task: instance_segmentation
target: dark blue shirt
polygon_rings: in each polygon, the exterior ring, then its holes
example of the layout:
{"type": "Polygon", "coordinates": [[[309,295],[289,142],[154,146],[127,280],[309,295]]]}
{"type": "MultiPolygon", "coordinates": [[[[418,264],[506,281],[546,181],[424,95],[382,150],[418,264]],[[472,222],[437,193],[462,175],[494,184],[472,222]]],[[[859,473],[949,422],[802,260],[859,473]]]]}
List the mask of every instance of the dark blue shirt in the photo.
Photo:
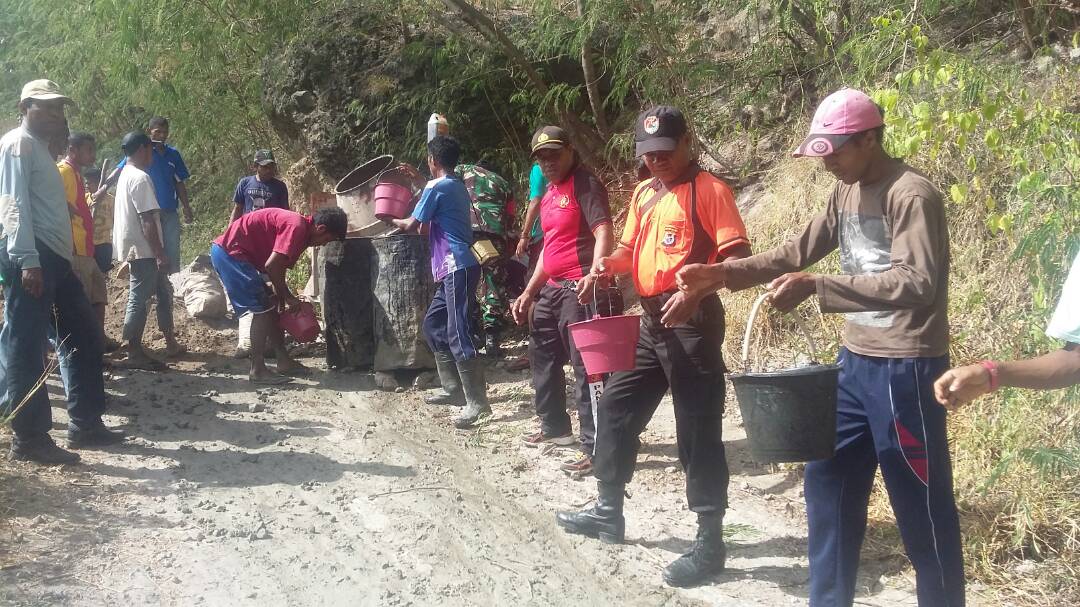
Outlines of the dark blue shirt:
{"type": "MultiPolygon", "coordinates": [[[[159,146],[154,143],[151,166],[146,170],[152,181],[161,210],[175,211],[179,205],[177,194],[176,184],[189,178],[190,174],[178,150],[164,143],[164,151],[159,151],[159,146]]],[[[127,158],[123,158],[117,167],[121,168],[126,164],[127,158]]]]}
{"type": "Polygon", "coordinates": [[[289,196],[286,184],[277,178],[272,178],[265,182],[260,180],[254,174],[243,178],[238,182],[233,199],[234,203],[243,205],[243,214],[265,208],[272,208],[289,209],[289,196]]]}

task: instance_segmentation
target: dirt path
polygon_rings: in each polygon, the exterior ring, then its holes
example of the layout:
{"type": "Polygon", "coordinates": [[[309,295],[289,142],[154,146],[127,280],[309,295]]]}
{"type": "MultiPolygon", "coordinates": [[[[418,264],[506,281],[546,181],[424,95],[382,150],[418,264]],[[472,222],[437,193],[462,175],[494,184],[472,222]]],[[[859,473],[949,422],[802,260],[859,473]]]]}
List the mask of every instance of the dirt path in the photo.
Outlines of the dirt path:
{"type": "MultiPolygon", "coordinates": [[[[308,605],[805,605],[807,573],[801,484],[795,471],[768,472],[750,462],[735,414],[724,423],[732,469],[729,571],[707,586],[685,592],[662,585],[659,570],[691,543],[694,518],[685,508],[669,407],[663,406],[647,432],[631,500],[627,500],[628,544],[615,547],[561,533],[553,523],[553,510],[583,505],[594,495],[593,479],[571,480],[557,468],[562,453],[543,454],[518,445],[517,436],[533,424],[524,374],[492,373],[495,420],[476,431],[462,432],[449,428],[450,410],[431,410],[420,403],[416,392],[376,393],[370,375],[321,372],[293,387],[254,390],[242,379],[246,363],[198,353],[166,374],[117,371],[109,383],[111,423],[122,424],[135,439],[114,451],[83,452],[84,464],[63,470],[6,462],[0,474],[0,510],[10,525],[0,531],[0,605],[308,605]]],[[[887,524],[871,531],[863,567],[861,605],[914,606],[910,574],[904,573],[897,540],[887,524]]],[[[222,351],[232,338],[209,331],[202,342],[222,351]]]]}

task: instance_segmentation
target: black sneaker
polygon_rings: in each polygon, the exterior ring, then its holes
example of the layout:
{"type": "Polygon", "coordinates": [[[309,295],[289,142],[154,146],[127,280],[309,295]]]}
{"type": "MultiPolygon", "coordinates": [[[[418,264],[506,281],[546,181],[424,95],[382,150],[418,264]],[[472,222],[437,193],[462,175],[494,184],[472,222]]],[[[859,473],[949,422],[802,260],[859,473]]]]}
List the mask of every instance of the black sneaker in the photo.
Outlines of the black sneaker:
{"type": "Polygon", "coordinates": [[[31,461],[43,464],[67,464],[80,462],[79,454],[68,451],[57,446],[50,436],[27,442],[13,441],[10,452],[10,459],[24,461],[31,461]]]}
{"type": "Polygon", "coordinates": [[[102,425],[87,429],[76,429],[69,427],[67,444],[68,448],[85,448],[111,445],[120,443],[124,441],[126,437],[122,431],[112,431],[102,425]]]}

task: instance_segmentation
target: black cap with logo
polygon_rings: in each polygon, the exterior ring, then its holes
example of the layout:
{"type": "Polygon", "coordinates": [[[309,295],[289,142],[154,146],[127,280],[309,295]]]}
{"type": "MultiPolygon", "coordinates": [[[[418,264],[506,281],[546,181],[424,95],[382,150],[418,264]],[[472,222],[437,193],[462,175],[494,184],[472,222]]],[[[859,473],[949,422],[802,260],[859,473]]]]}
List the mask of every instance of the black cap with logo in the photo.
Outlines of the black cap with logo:
{"type": "Polygon", "coordinates": [[[639,115],[635,125],[636,156],[640,157],[646,153],[660,151],[671,151],[675,149],[680,138],[687,133],[687,123],[682,113],[676,108],[669,106],[655,106],[643,112],[639,115]]]}
{"type": "Polygon", "coordinates": [[[531,155],[542,149],[560,149],[570,145],[568,136],[564,129],[557,126],[542,126],[533,135],[531,143],[531,155]]]}

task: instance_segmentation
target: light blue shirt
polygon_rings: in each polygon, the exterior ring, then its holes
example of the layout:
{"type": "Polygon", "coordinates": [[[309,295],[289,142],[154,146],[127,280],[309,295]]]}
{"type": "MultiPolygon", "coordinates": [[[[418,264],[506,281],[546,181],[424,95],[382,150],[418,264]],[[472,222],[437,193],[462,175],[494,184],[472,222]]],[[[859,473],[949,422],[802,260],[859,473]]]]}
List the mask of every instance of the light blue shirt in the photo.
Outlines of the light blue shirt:
{"type": "Polygon", "coordinates": [[[1080,254],[1079,252],[1073,262],[1056,309],[1047,329],[1047,335],[1053,338],[1060,339],[1066,342],[1080,344],[1080,254]]]}
{"type": "Polygon", "coordinates": [[[47,143],[35,137],[21,126],[4,134],[0,141],[0,231],[7,240],[7,251],[12,263],[23,269],[40,268],[37,241],[65,259],[71,260],[73,252],[72,228],[64,186],[54,158],[49,154],[47,143]]]}

